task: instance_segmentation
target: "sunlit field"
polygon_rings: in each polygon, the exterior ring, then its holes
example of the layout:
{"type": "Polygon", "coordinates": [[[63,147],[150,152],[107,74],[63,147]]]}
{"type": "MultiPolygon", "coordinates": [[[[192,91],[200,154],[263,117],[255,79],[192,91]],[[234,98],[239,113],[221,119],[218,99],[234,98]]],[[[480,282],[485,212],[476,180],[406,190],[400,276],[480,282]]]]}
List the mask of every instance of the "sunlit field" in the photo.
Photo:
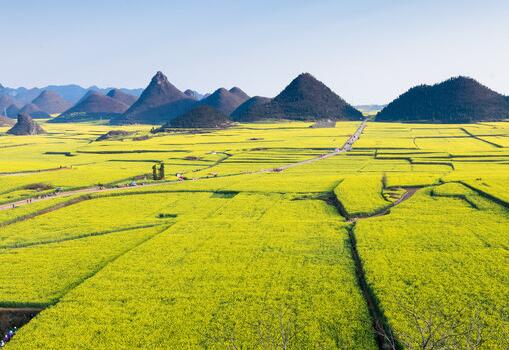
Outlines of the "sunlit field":
{"type": "Polygon", "coordinates": [[[5,136],[6,127],[0,129],[0,308],[36,307],[42,311],[19,330],[6,349],[159,349],[378,349],[382,341],[404,349],[509,349],[509,122],[456,125],[405,124],[369,122],[351,151],[323,157],[340,149],[359,126],[360,122],[338,122],[335,128],[314,129],[304,122],[241,124],[228,129],[193,133],[150,133],[151,126],[110,127],[99,123],[67,124],[41,123],[48,134],[35,136],[5,136]],[[97,142],[97,138],[113,128],[131,132],[128,136],[97,142]],[[153,180],[152,167],[164,163],[165,179],[153,180]],[[423,336],[431,347],[422,348],[423,336]]]}

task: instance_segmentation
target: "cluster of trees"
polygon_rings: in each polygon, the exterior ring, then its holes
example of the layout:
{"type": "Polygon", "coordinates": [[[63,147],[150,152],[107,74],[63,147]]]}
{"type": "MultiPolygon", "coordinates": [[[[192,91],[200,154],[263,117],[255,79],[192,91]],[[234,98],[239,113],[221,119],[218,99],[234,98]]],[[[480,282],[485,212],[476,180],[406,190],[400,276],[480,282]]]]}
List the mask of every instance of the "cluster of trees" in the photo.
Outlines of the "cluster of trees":
{"type": "Polygon", "coordinates": [[[154,164],[152,168],[153,174],[153,180],[163,180],[165,177],[165,168],[164,163],[161,162],[159,165],[159,169],[157,165],[158,164],[154,164]]]}
{"type": "Polygon", "coordinates": [[[457,77],[432,86],[426,85],[417,86],[412,88],[385,107],[375,118],[379,121],[407,121],[453,123],[469,123],[478,121],[502,119],[509,118],[509,100],[504,96],[484,86],[473,79],[464,77],[457,77]]]}

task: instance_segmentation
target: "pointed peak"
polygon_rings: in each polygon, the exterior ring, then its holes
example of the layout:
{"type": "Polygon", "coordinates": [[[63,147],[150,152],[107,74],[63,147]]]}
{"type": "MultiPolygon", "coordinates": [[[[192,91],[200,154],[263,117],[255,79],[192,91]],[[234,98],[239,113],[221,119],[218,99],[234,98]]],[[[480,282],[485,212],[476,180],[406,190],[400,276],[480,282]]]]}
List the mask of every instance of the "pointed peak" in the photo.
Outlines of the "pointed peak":
{"type": "Polygon", "coordinates": [[[168,81],[168,78],[160,71],[159,71],[153,76],[152,81],[155,82],[161,83],[163,82],[168,81]]]}
{"type": "Polygon", "coordinates": [[[298,75],[292,82],[293,83],[306,83],[306,82],[310,83],[317,82],[321,82],[311,74],[306,72],[298,75]]]}

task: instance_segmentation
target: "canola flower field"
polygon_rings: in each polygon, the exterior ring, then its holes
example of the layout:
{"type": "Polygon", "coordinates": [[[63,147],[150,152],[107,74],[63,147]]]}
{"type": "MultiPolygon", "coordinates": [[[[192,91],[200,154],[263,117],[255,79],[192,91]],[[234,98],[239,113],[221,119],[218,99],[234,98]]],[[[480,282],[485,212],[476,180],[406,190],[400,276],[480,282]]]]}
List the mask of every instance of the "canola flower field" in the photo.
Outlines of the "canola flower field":
{"type": "Polygon", "coordinates": [[[120,127],[133,133],[118,139],[95,141],[112,127],[99,124],[43,124],[48,134],[35,136],[0,136],[0,306],[0,311],[26,307],[40,307],[41,312],[23,326],[5,347],[9,349],[397,349],[509,349],[509,122],[455,125],[377,123],[370,121],[351,151],[322,157],[342,147],[361,122],[338,122],[336,128],[314,129],[308,123],[242,124],[229,129],[199,133],[149,134],[150,126],[120,127]],[[165,164],[165,180],[152,179],[152,165],[165,164]]]}

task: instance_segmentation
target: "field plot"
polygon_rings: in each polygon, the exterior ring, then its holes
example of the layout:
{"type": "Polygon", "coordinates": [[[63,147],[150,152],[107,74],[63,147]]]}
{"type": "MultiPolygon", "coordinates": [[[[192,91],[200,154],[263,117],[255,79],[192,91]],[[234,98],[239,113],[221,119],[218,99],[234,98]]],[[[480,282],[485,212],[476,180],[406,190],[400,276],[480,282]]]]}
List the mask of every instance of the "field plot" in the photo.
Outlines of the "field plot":
{"type": "Polygon", "coordinates": [[[356,226],[357,246],[365,267],[367,279],[398,339],[405,344],[419,347],[421,341],[419,328],[432,320],[433,324],[424,333],[437,343],[452,332],[465,333],[464,337],[457,339],[456,348],[467,349],[477,341],[478,333],[482,334],[487,349],[505,349],[504,340],[509,329],[506,313],[509,307],[509,271],[508,267],[509,255],[509,216],[506,209],[483,198],[467,188],[457,184],[447,184],[431,190],[422,190],[408,201],[393,209],[390,215],[361,221],[356,226]]]}
{"type": "Polygon", "coordinates": [[[334,154],[360,126],[360,122],[339,122],[335,128],[313,129],[309,123],[291,122],[276,124],[241,124],[229,129],[203,132],[150,134],[148,125],[124,127],[131,134],[114,140],[95,141],[112,127],[98,124],[43,124],[50,133],[34,137],[0,136],[0,262],[4,272],[0,280],[0,308],[36,306],[45,309],[20,329],[6,349],[147,349],[164,348],[217,349],[377,349],[389,344],[377,334],[383,329],[400,349],[430,349],[422,343],[423,332],[438,349],[507,349],[509,336],[509,153],[504,139],[509,137],[509,123],[450,124],[444,125],[381,123],[370,122],[351,151],[334,154]],[[165,180],[152,180],[152,165],[165,163],[165,180]]]}
{"type": "Polygon", "coordinates": [[[391,202],[385,199],[383,195],[384,186],[382,176],[372,176],[360,175],[362,176],[349,177],[344,180],[335,188],[334,193],[346,212],[350,216],[366,216],[380,211],[389,206],[391,202]]]}
{"type": "Polygon", "coordinates": [[[366,306],[356,285],[345,228],[337,219],[337,214],[322,201],[302,200],[292,210],[305,209],[308,215],[300,220],[295,213],[285,218],[285,200],[280,195],[238,195],[232,198],[214,198],[223,204],[202,221],[190,219],[179,222],[153,239],[126,254],[65,296],[56,306],[45,311],[22,330],[11,344],[12,348],[64,347],[75,348],[85,343],[94,348],[152,348],[156,347],[196,348],[255,347],[259,345],[278,349],[285,340],[291,348],[327,348],[374,349],[375,345],[366,306]],[[133,328],[148,330],[144,338],[130,337],[133,328]],[[81,331],[86,323],[88,330],[85,334],[81,331]],[[287,334],[280,340],[282,331],[287,334]]]}

